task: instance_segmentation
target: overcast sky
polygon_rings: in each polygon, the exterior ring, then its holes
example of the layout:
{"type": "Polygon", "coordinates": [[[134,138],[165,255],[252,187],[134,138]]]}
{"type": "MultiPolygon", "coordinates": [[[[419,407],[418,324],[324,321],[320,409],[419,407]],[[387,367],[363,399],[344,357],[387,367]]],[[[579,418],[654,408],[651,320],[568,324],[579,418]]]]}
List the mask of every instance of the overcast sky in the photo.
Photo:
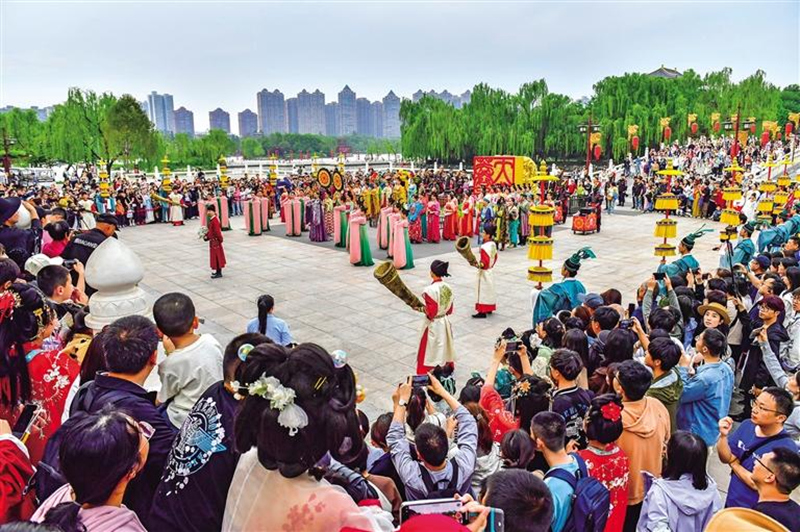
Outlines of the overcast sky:
{"type": "Polygon", "coordinates": [[[207,129],[209,111],[219,106],[231,113],[232,130],[237,130],[236,113],[246,108],[256,111],[255,93],[263,88],[280,89],[288,98],[304,88],[322,90],[330,102],[346,83],[361,97],[381,99],[390,89],[407,98],[419,88],[460,93],[481,82],[513,91],[526,81],[545,78],[551,91],[564,93],[576,98],[591,94],[593,83],[606,75],[652,71],[662,64],[680,70],[691,68],[702,73],[730,66],[736,80],[763,68],[772,83],[781,86],[800,81],[800,1],[618,1],[482,2],[368,1],[332,2],[190,1],[0,0],[0,105],[44,106],[64,101],[69,86],[131,94],[143,101],[151,90],[173,94],[175,107],[185,106],[194,112],[196,130],[207,129]]]}

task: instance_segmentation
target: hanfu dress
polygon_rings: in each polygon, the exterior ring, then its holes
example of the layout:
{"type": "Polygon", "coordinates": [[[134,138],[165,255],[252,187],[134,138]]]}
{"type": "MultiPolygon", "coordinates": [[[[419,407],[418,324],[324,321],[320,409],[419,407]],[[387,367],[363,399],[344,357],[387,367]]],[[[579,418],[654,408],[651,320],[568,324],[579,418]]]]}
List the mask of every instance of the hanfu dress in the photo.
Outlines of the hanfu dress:
{"type": "Polygon", "coordinates": [[[411,207],[408,217],[408,230],[410,241],[413,243],[422,243],[422,226],[421,222],[422,206],[421,202],[414,202],[411,207]]]}
{"type": "Polygon", "coordinates": [[[427,209],[427,227],[426,238],[429,243],[438,243],[440,240],[440,206],[438,200],[433,200],[428,202],[427,209]]]}
{"type": "Polygon", "coordinates": [[[344,205],[338,205],[333,209],[334,213],[334,218],[333,222],[334,226],[333,235],[335,246],[343,248],[346,247],[347,241],[348,218],[347,207],[344,205]]]}
{"type": "Polygon", "coordinates": [[[173,191],[169,196],[169,199],[173,202],[177,203],[177,205],[171,203],[169,209],[170,222],[175,226],[179,226],[184,225],[183,207],[182,202],[183,198],[182,194],[173,191]]]}
{"type": "Polygon", "coordinates": [[[519,245],[519,229],[520,225],[519,210],[518,206],[511,206],[508,210],[508,221],[509,241],[511,245],[515,247],[519,245]]]}
{"type": "Polygon", "coordinates": [[[498,251],[497,244],[493,241],[489,241],[481,244],[479,262],[480,266],[477,277],[477,291],[476,289],[477,301],[475,306],[477,313],[489,313],[496,310],[496,292],[494,283],[493,268],[496,264],[498,251]]]}
{"type": "Polygon", "coordinates": [[[452,329],[448,316],[452,314],[454,297],[450,285],[441,281],[435,281],[423,290],[424,314],[417,359],[417,374],[426,374],[436,366],[455,361],[455,347],[452,329]]]}
{"type": "Polygon", "coordinates": [[[324,219],[325,229],[328,236],[332,236],[334,231],[334,204],[332,198],[327,198],[323,201],[324,213],[324,219]]]}
{"type": "Polygon", "coordinates": [[[394,226],[393,249],[393,258],[394,266],[398,269],[412,269],[414,266],[412,249],[409,237],[409,223],[407,219],[399,218],[394,226]]]}
{"type": "Polygon", "coordinates": [[[322,242],[327,240],[327,236],[325,228],[323,207],[321,201],[316,199],[309,202],[310,210],[310,232],[309,236],[311,241],[316,242],[322,242]]]}
{"type": "Polygon", "coordinates": [[[446,203],[444,207],[443,239],[449,241],[456,240],[457,236],[457,205],[455,201],[451,200],[446,203]]]}
{"type": "MultiPolygon", "coordinates": [[[[77,377],[80,370],[80,364],[65,352],[57,350],[45,351],[27,345],[26,359],[31,385],[31,401],[43,408],[39,419],[25,444],[29,452],[31,463],[35,466],[42,459],[47,441],[61,425],[61,419],[70,386],[77,377]]],[[[13,426],[20,411],[8,406],[0,406],[0,418],[5,419],[13,426]]],[[[7,376],[0,379],[0,393],[7,395],[10,391],[10,382],[7,376]]]]}
{"type": "Polygon", "coordinates": [[[392,207],[385,207],[380,210],[378,222],[377,241],[379,248],[385,250],[389,248],[389,244],[391,231],[389,220],[392,211],[392,207]]]}
{"type": "Polygon", "coordinates": [[[474,205],[472,199],[468,197],[461,205],[461,212],[459,213],[458,226],[458,236],[467,236],[471,237],[474,233],[473,224],[474,219],[473,212],[474,205]]]}
{"type": "Polygon", "coordinates": [[[387,252],[387,257],[392,258],[394,255],[395,235],[396,237],[395,226],[399,221],[402,216],[398,213],[393,212],[388,215],[389,238],[389,242],[387,252]]]}
{"type": "Polygon", "coordinates": [[[286,220],[285,224],[287,236],[301,236],[301,216],[302,206],[300,200],[296,198],[292,198],[286,200],[283,204],[283,216],[286,220]]]}
{"type": "Polygon", "coordinates": [[[370,266],[374,265],[366,229],[367,217],[359,210],[357,209],[351,213],[349,220],[349,233],[348,244],[350,260],[351,264],[358,266],[370,266]]]}
{"type": "Polygon", "coordinates": [[[528,219],[530,206],[530,203],[526,200],[521,203],[519,207],[519,233],[523,244],[527,242],[527,239],[530,234],[530,227],[528,223],[528,219]]]}
{"type": "Polygon", "coordinates": [[[143,202],[145,209],[145,224],[149,224],[155,222],[154,207],[151,196],[148,194],[143,194],[143,202]]]}

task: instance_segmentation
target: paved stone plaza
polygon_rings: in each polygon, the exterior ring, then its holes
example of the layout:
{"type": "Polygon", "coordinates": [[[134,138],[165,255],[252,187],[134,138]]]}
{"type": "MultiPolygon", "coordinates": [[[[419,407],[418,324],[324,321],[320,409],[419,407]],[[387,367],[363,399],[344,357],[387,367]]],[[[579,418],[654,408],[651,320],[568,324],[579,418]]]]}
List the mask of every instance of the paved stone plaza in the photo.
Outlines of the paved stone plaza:
{"type": "MultiPolygon", "coordinates": [[[[180,291],[192,297],[199,315],[206,320],[200,331],[213,333],[224,344],[237,334],[244,332],[247,321],[256,316],[256,297],[267,292],[276,299],[275,315],[287,320],[296,342],[315,342],[329,350],[342,349],[349,353],[349,360],[367,391],[365,404],[360,405],[371,419],[391,408],[391,396],[398,383],[413,373],[421,318],[374,279],[371,268],[350,266],[347,254],[328,243],[324,246],[310,244],[307,233],[296,239],[283,238],[284,226],[273,222],[272,232],[258,237],[247,237],[241,216],[231,219],[232,230],[224,233],[228,264],[222,279],[210,280],[208,245],[197,237],[198,220],[189,221],[186,226],[154,225],[123,229],[119,236],[140,255],[146,270],[142,286],[154,299],[163,292],[180,291]]],[[[495,270],[499,310],[486,320],[473,319],[476,273],[453,248],[440,246],[442,253],[418,259],[414,270],[400,272],[407,285],[418,294],[429,281],[429,263],[436,258],[449,261],[456,304],[452,319],[457,347],[457,381],[460,386],[474,369],[485,374],[496,338],[507,326],[521,332],[531,327],[530,290],[532,285],[526,278],[528,262],[525,247],[501,252],[495,270]]],[[[569,255],[582,246],[591,246],[599,258],[585,262],[578,276],[590,292],[615,287],[623,293],[623,307],[633,300],[636,287],[656,269],[659,259],[653,256],[655,222],[661,214],[641,214],[619,207],[616,215],[602,217],[602,230],[599,234],[573,235],[569,227],[555,227],[555,259],[548,265],[556,271],[569,255]]],[[[693,253],[703,266],[717,266],[718,254],[710,248],[719,243],[715,232],[700,239],[693,253]]],[[[712,474],[723,489],[727,486],[728,469],[719,465],[714,452],[711,457],[712,474]]],[[[678,238],[700,227],[703,221],[679,217],[678,238]]],[[[383,259],[384,253],[376,250],[373,238],[374,258],[383,259]]],[[[723,225],[709,221],[706,226],[719,230],[723,225]]],[[[413,245],[415,251],[427,245],[413,245]]]]}

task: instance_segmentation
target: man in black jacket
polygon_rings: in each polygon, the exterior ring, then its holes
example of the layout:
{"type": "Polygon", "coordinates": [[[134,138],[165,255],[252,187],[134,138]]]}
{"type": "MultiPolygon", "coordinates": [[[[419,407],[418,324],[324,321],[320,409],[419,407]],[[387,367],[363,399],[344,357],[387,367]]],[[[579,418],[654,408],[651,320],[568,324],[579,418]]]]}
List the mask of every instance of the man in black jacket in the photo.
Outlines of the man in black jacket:
{"type": "Polygon", "coordinates": [[[71,414],[81,411],[92,413],[99,411],[106,405],[112,405],[140,422],[146,422],[155,429],[145,467],[130,483],[123,502],[133,511],[146,526],[154,494],[177,431],[157,409],[149,398],[143,384],[155,366],[159,339],[155,324],[147,318],[135,315],[118,319],[104,330],[102,336],[107,372],[99,372],[95,379],[80,388],[71,408],[71,414]]]}
{"type": "MultiPolygon", "coordinates": [[[[86,266],[91,255],[98,246],[109,237],[115,237],[117,226],[117,219],[115,215],[107,213],[96,216],[96,227],[88,231],[80,233],[73,237],[69,243],[65,248],[61,255],[65,260],[76,259],[86,266]]],[[[93,294],[97,290],[87,284],[85,291],[88,297],[93,294]]],[[[76,274],[73,274],[73,283],[77,283],[76,274]]]]}

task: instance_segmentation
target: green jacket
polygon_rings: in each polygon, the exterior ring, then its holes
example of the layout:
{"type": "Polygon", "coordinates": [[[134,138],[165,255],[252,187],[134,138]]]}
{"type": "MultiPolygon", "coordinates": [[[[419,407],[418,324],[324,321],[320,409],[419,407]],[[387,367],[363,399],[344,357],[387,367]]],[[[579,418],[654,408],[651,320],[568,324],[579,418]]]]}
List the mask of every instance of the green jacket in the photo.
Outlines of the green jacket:
{"type": "Polygon", "coordinates": [[[665,406],[669,413],[672,433],[678,430],[676,415],[679,401],[683,391],[683,383],[676,368],[672,368],[670,371],[655,379],[653,381],[646,395],[654,398],[658,400],[665,406]]]}

